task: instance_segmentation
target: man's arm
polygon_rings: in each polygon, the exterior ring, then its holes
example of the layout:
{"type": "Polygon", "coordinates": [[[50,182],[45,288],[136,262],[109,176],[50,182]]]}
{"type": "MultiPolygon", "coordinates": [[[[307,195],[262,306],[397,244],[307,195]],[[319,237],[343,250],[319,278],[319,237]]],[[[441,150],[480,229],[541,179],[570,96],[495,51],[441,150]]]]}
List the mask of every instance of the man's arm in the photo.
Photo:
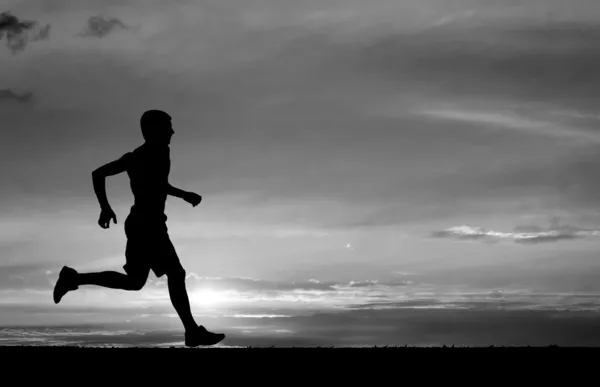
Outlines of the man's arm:
{"type": "Polygon", "coordinates": [[[128,154],[119,159],[104,165],[98,168],[92,172],[92,175],[94,190],[99,202],[101,209],[101,214],[98,223],[103,228],[108,228],[111,219],[117,224],[116,216],[107,200],[105,185],[105,177],[116,175],[125,171],[126,169],[126,161],[128,154]]]}
{"type": "Polygon", "coordinates": [[[195,207],[201,202],[202,198],[201,196],[197,194],[192,192],[188,192],[172,186],[169,182],[167,188],[167,194],[176,197],[180,198],[187,202],[191,204],[195,207]]]}
{"type": "Polygon", "coordinates": [[[169,195],[183,199],[190,193],[175,187],[168,183],[167,188],[167,194],[169,195]]]}

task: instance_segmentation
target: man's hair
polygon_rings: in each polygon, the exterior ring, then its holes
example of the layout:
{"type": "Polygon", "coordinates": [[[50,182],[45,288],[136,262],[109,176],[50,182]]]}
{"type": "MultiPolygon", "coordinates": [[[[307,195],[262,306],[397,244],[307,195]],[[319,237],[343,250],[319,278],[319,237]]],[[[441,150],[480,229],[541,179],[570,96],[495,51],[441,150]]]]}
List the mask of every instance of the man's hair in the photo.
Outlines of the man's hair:
{"type": "Polygon", "coordinates": [[[146,140],[148,138],[152,130],[156,127],[156,123],[162,121],[167,121],[172,119],[166,112],[159,110],[148,110],[141,115],[140,124],[143,136],[146,140]]]}

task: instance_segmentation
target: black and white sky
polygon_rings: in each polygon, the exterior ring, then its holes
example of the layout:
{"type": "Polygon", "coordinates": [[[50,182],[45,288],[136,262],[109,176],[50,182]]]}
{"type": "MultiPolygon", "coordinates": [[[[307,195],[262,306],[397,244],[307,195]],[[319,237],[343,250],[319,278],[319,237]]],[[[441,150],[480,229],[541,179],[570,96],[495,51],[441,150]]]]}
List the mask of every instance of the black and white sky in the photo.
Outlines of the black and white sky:
{"type": "Polygon", "coordinates": [[[111,177],[106,186],[119,223],[105,231],[96,224],[99,212],[91,181],[91,171],[142,144],[139,117],[146,109],[163,109],[173,117],[171,184],[204,196],[197,208],[172,198],[167,204],[169,232],[186,270],[194,312],[225,325],[240,343],[262,342],[250,327],[268,332],[283,343],[449,343],[488,344],[492,337],[517,344],[557,342],[556,331],[568,345],[599,341],[594,315],[600,307],[600,204],[598,172],[600,151],[600,55],[596,50],[600,33],[600,3],[594,0],[212,0],[195,1],[3,0],[0,5],[0,323],[12,341],[22,327],[98,323],[123,324],[128,332],[144,324],[176,324],[163,281],[153,278],[142,292],[124,292],[88,287],[68,295],[59,306],[52,304],[51,289],[63,264],[83,271],[120,270],[124,262],[125,237],[122,226],[133,200],[126,176],[111,177]],[[507,323],[497,310],[510,311],[507,323]],[[559,324],[551,317],[568,313],[559,324]],[[357,316],[372,316],[368,323],[357,316]]]}

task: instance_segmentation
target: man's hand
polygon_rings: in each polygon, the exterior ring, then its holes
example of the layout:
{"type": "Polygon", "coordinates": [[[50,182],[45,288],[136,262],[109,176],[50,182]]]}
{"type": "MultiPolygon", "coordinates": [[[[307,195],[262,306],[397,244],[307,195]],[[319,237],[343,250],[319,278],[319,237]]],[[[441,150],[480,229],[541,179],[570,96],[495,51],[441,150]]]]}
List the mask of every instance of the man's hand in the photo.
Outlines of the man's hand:
{"type": "Polygon", "coordinates": [[[111,208],[105,208],[107,209],[102,209],[98,223],[103,229],[105,229],[109,228],[111,219],[113,220],[115,224],[117,224],[117,220],[116,216],[114,212],[111,208]]]}
{"type": "Polygon", "coordinates": [[[195,207],[196,206],[201,202],[202,198],[201,196],[195,193],[191,192],[188,192],[181,198],[185,201],[189,203],[193,206],[195,207]]]}

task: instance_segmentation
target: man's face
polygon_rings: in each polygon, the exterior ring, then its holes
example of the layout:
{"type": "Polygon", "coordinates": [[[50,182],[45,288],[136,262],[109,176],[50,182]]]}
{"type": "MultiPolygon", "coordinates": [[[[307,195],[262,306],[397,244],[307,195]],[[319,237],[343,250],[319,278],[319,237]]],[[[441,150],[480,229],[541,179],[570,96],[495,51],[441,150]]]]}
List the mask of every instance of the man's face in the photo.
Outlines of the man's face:
{"type": "Polygon", "coordinates": [[[157,143],[165,145],[170,145],[171,139],[174,134],[174,129],[173,131],[171,120],[163,120],[156,123],[155,131],[153,131],[155,135],[153,139],[157,143]]]}

